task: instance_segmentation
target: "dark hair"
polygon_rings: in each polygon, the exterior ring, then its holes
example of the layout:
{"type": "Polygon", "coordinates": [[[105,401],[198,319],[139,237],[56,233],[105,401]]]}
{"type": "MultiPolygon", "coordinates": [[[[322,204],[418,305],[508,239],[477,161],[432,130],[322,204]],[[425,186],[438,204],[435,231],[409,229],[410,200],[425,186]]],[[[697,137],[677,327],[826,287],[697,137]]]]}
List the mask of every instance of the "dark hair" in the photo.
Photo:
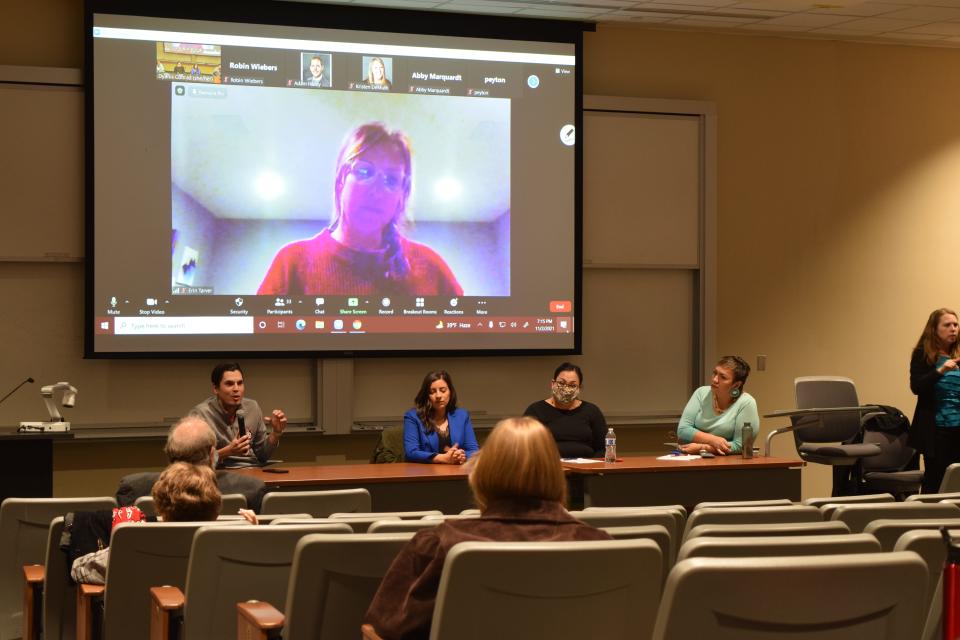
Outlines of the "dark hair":
{"type": "Polygon", "coordinates": [[[722,356],[716,365],[732,370],[734,378],[734,382],[741,382],[741,387],[746,381],[750,372],[750,365],[742,358],[738,356],[729,355],[727,356],[722,356]]]}
{"type": "Polygon", "coordinates": [[[238,363],[234,362],[228,363],[220,363],[213,368],[211,375],[211,381],[214,386],[219,386],[223,378],[225,372],[230,371],[238,371],[243,375],[242,369],[238,363]]]}
{"type": "Polygon", "coordinates": [[[583,375],[579,366],[569,362],[563,362],[554,371],[553,377],[554,381],[560,373],[567,371],[575,372],[578,377],[579,384],[582,386],[583,382],[583,375]]]}
{"type": "Polygon", "coordinates": [[[444,370],[436,370],[428,373],[424,378],[420,388],[414,400],[415,407],[417,411],[417,415],[426,427],[428,431],[433,428],[429,419],[430,415],[431,404],[429,398],[430,387],[435,382],[439,380],[446,382],[450,392],[450,399],[447,406],[447,412],[448,414],[456,410],[457,394],[450,374],[444,370]]]}

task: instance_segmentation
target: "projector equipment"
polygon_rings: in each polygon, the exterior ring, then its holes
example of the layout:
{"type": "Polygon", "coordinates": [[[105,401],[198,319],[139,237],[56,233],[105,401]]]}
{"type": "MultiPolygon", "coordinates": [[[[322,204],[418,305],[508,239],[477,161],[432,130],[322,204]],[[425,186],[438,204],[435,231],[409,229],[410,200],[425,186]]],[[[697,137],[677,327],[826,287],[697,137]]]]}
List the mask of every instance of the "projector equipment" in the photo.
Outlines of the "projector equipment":
{"type": "Polygon", "coordinates": [[[46,385],[41,388],[41,395],[44,400],[49,416],[49,421],[41,422],[21,422],[18,431],[25,432],[65,432],[70,431],[70,422],[65,421],[58,409],[57,404],[54,400],[55,393],[60,393],[60,405],[66,408],[71,408],[75,407],[77,389],[68,382],[61,382],[51,385],[46,385]]]}

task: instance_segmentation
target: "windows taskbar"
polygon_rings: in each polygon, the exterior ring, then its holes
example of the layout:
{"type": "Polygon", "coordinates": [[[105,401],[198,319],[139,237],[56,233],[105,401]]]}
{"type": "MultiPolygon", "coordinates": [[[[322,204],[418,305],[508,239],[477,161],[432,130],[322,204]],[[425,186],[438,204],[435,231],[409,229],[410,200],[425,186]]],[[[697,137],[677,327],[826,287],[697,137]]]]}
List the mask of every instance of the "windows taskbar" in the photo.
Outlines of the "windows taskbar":
{"type": "Polygon", "coordinates": [[[348,334],[426,333],[441,332],[472,333],[573,333],[573,318],[568,316],[522,316],[426,317],[326,316],[284,316],[98,316],[95,322],[95,335],[204,335],[309,333],[348,334]]]}

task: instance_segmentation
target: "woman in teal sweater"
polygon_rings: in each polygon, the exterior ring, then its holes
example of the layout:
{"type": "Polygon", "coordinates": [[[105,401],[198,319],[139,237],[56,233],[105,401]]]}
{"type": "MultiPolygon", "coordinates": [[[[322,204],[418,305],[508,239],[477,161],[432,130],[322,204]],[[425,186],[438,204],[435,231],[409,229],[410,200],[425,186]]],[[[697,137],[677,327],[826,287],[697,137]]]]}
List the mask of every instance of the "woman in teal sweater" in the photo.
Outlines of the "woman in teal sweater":
{"type": "Polygon", "coordinates": [[[759,416],[755,399],[742,390],[750,371],[750,366],[745,360],[737,356],[723,356],[714,367],[710,385],[701,387],[694,391],[683,412],[678,425],[678,439],[682,450],[687,453],[709,452],[718,455],[736,454],[742,451],[741,431],[744,424],[750,423],[755,436],[759,430],[759,416]]]}

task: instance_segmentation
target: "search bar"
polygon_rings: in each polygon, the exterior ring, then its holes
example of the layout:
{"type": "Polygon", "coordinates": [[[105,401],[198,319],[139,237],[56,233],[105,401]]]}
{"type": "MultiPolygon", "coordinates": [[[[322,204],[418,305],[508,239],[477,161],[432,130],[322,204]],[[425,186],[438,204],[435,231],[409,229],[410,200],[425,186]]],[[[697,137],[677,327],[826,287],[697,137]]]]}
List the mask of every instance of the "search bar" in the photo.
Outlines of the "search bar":
{"type": "Polygon", "coordinates": [[[113,323],[115,335],[164,335],[187,334],[252,334],[254,330],[253,317],[223,317],[219,316],[207,317],[196,316],[186,317],[155,316],[153,317],[115,317],[113,323]]]}

